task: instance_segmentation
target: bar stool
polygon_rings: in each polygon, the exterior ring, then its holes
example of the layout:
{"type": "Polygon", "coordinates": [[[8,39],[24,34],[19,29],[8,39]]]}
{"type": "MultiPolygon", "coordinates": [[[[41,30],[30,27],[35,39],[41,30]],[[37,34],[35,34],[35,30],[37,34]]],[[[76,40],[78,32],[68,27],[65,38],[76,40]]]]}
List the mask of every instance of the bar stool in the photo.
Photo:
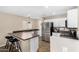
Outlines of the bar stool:
{"type": "Polygon", "coordinates": [[[19,42],[20,41],[16,38],[12,36],[6,36],[5,38],[7,39],[6,46],[7,49],[8,47],[9,51],[10,52],[14,52],[13,48],[14,49],[16,50],[16,49],[21,52],[22,52],[19,42]]]}

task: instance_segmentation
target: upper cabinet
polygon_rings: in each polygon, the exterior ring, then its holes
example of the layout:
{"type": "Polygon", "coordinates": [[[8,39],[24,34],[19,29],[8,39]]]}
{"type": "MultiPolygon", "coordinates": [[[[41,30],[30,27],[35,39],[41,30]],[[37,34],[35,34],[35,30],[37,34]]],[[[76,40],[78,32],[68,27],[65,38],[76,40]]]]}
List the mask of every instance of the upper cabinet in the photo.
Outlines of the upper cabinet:
{"type": "Polygon", "coordinates": [[[63,18],[58,18],[45,20],[44,22],[53,22],[54,27],[65,27],[65,23],[66,17],[61,17],[63,18]]]}
{"type": "Polygon", "coordinates": [[[78,28],[78,9],[77,8],[75,9],[69,10],[67,13],[67,21],[68,23],[67,24],[68,28],[78,28]]]}

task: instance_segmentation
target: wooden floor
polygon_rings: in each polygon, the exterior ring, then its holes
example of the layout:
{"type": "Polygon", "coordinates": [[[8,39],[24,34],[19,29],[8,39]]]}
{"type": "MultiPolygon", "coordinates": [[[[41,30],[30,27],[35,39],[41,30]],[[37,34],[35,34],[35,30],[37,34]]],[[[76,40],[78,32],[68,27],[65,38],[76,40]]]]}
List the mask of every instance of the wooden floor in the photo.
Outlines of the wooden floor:
{"type": "Polygon", "coordinates": [[[49,42],[43,41],[41,40],[39,44],[39,52],[50,52],[50,46],[49,42]]]}

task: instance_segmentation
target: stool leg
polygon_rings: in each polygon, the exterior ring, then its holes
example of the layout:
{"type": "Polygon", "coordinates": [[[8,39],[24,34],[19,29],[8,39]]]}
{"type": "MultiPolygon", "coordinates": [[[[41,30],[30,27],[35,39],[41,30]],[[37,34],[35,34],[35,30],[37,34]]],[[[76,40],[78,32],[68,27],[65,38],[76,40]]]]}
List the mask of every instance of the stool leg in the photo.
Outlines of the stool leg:
{"type": "Polygon", "coordinates": [[[14,45],[10,44],[9,48],[9,52],[12,52],[12,46],[14,45]]]}
{"type": "Polygon", "coordinates": [[[22,51],[21,47],[18,41],[15,43],[17,43],[17,47],[20,51],[21,53],[22,51]]]}
{"type": "Polygon", "coordinates": [[[9,48],[9,52],[14,52],[14,48],[15,44],[13,43],[11,43],[9,48]]]}
{"type": "Polygon", "coordinates": [[[7,39],[5,48],[7,48],[8,50],[9,44],[9,39],[8,41],[7,39]]]}

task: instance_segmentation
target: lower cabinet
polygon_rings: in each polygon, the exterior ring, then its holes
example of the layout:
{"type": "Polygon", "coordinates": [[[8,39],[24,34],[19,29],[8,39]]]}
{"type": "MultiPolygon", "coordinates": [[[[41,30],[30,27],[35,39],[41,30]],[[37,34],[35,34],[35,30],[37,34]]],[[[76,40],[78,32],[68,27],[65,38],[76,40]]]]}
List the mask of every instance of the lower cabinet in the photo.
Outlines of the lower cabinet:
{"type": "Polygon", "coordinates": [[[30,42],[30,51],[32,52],[36,52],[38,50],[39,46],[39,41],[38,37],[31,39],[30,42]]]}
{"type": "Polygon", "coordinates": [[[37,52],[37,51],[39,47],[39,37],[37,37],[24,41],[21,40],[20,43],[20,47],[21,45],[22,52],[37,52]]]}

